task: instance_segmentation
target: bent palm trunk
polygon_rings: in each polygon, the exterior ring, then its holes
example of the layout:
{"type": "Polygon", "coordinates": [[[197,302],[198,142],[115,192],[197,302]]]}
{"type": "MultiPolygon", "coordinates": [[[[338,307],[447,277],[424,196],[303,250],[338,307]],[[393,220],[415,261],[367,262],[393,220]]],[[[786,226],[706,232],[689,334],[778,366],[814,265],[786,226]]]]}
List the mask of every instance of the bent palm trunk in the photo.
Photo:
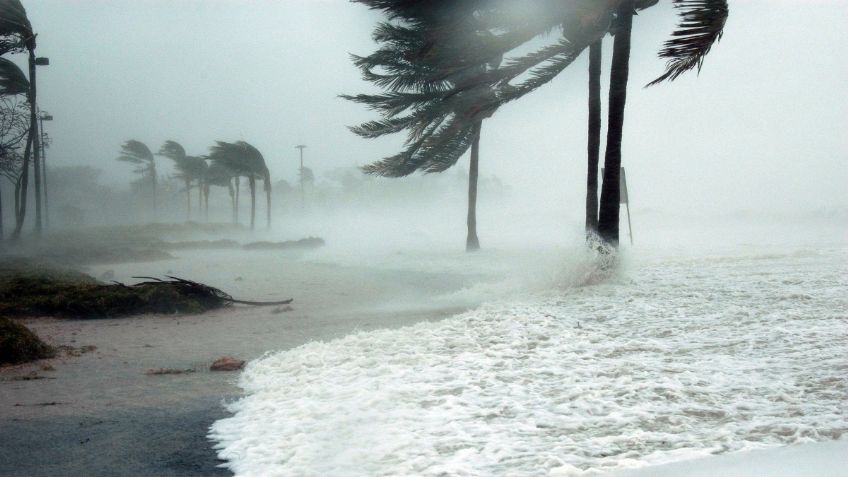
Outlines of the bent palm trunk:
{"type": "Polygon", "coordinates": [[[598,225],[598,170],[600,150],[601,118],[601,89],[602,39],[590,45],[589,89],[588,151],[586,208],[585,227],[588,238],[597,233],[598,225]]]}
{"type": "Polygon", "coordinates": [[[190,217],[191,211],[191,197],[190,184],[191,184],[189,179],[186,179],[185,182],[186,189],[187,203],[187,211],[186,220],[190,222],[191,215],[190,217]]]}
{"type": "Polygon", "coordinates": [[[265,189],[266,195],[266,204],[267,226],[270,230],[271,224],[271,188],[270,175],[266,173],[264,180],[265,189]]]}
{"type": "Polygon", "coordinates": [[[619,242],[620,184],[620,175],[623,129],[629,71],[629,63],[632,21],[634,6],[632,0],[623,2],[617,10],[618,23],[614,43],[610,84],[608,131],[604,173],[600,204],[598,231],[601,238],[611,246],[617,247],[619,242]]]}
{"type": "Polygon", "coordinates": [[[467,227],[468,229],[466,247],[467,252],[479,250],[480,246],[476,228],[476,210],[479,161],[479,146],[482,120],[474,125],[473,138],[470,161],[469,177],[468,200],[467,227]]]}
{"type": "Polygon", "coordinates": [[[21,175],[16,183],[15,192],[15,214],[16,224],[12,234],[12,239],[15,240],[19,239],[23,227],[26,214],[28,185],[29,164],[33,138],[33,132],[30,128],[30,133],[25,148],[21,175]]]}
{"type": "Polygon", "coordinates": [[[249,177],[249,186],[251,197],[250,222],[251,231],[255,228],[255,213],[256,191],[256,181],[255,176],[251,175],[249,177]]]}

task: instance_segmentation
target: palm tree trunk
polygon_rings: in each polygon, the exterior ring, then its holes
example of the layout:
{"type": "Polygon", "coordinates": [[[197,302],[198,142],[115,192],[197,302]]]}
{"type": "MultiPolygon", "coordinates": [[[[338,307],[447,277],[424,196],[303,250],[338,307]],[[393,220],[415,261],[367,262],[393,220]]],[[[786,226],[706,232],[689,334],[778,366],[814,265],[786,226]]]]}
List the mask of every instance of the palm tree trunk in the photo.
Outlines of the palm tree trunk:
{"type": "Polygon", "coordinates": [[[26,212],[28,185],[29,164],[32,145],[32,128],[30,130],[25,148],[21,175],[16,182],[15,193],[15,215],[16,223],[15,228],[12,234],[12,239],[15,240],[19,239],[24,223],[26,212]]]}
{"type": "Polygon", "coordinates": [[[2,189],[0,189],[0,240],[2,240],[4,236],[3,221],[3,216],[2,195],[2,189]]]}
{"type": "Polygon", "coordinates": [[[232,215],[233,223],[236,223],[236,211],[235,192],[231,181],[228,181],[228,191],[231,199],[232,209],[232,215]]]}
{"type": "Polygon", "coordinates": [[[150,169],[152,189],[152,200],[153,204],[154,218],[157,210],[158,210],[157,203],[157,176],[156,174],[155,163],[151,160],[150,169]]]}
{"type": "Polygon", "coordinates": [[[251,198],[250,223],[251,230],[255,229],[255,214],[256,192],[256,181],[255,176],[251,174],[249,177],[249,186],[251,198]]]}
{"type": "Polygon", "coordinates": [[[632,23],[634,9],[633,0],[622,2],[617,11],[617,28],[614,43],[610,81],[608,131],[604,173],[601,196],[598,230],[600,237],[609,244],[617,248],[619,241],[620,187],[620,175],[624,118],[629,70],[629,63],[632,23]]]}
{"type": "Polygon", "coordinates": [[[270,176],[268,173],[264,178],[266,197],[266,210],[267,226],[270,230],[271,226],[271,189],[272,189],[270,180],[270,176]]]}
{"type": "Polygon", "coordinates": [[[189,179],[186,179],[185,182],[187,198],[187,213],[186,220],[190,222],[191,216],[191,197],[190,184],[191,184],[189,179]]]}
{"type": "Polygon", "coordinates": [[[203,187],[204,193],[204,211],[205,221],[208,222],[209,220],[209,203],[208,205],[210,187],[208,183],[204,183],[203,187]]]}
{"type": "Polygon", "coordinates": [[[586,213],[585,227],[588,238],[596,234],[598,229],[598,171],[600,151],[600,138],[602,122],[601,113],[601,73],[603,40],[601,39],[591,45],[589,54],[590,58],[589,69],[589,92],[588,149],[587,174],[586,213]]]}
{"type": "Polygon", "coordinates": [[[466,251],[469,252],[479,250],[480,246],[476,228],[476,212],[479,156],[479,147],[482,121],[478,121],[473,128],[473,140],[471,150],[469,174],[468,201],[466,251]]]}
{"type": "Polygon", "coordinates": [[[234,223],[239,224],[239,207],[240,185],[240,178],[241,177],[237,176],[234,178],[235,184],[234,207],[234,223]]]}

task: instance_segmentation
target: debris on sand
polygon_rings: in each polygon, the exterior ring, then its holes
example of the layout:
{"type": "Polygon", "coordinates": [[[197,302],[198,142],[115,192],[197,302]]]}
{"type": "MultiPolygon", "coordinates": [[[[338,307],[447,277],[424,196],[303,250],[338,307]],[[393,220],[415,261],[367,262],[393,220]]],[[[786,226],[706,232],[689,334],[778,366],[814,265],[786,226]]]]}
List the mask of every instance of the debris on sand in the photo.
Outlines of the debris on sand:
{"type": "Polygon", "coordinates": [[[245,361],[234,358],[228,356],[224,356],[214,361],[210,367],[210,371],[236,371],[240,370],[244,367],[245,361]]]}
{"type": "Polygon", "coordinates": [[[291,300],[260,302],[237,300],[221,290],[199,283],[171,276],[164,279],[149,277],[133,277],[147,280],[133,285],[116,282],[109,284],[100,282],[87,275],[77,272],[35,267],[16,267],[12,269],[0,269],[0,315],[13,316],[48,316],[82,318],[107,318],[152,313],[170,314],[175,313],[194,314],[232,305],[236,303],[257,306],[289,304],[291,300]]]}
{"type": "Polygon", "coordinates": [[[0,365],[9,364],[17,364],[47,358],[55,357],[55,349],[45,343],[34,333],[25,326],[10,319],[0,317],[0,365]]]}
{"type": "Polygon", "coordinates": [[[177,375],[184,374],[193,373],[196,371],[190,368],[188,369],[183,369],[161,368],[153,368],[145,371],[144,375],[177,375]]]}

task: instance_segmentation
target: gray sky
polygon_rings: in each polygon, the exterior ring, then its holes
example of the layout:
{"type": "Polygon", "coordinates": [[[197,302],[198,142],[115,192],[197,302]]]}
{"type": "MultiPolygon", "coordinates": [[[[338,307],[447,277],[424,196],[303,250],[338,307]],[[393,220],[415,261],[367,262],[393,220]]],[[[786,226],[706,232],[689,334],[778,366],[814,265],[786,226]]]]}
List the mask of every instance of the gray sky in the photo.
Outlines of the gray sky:
{"type": "MultiPolygon", "coordinates": [[[[247,140],[262,150],[274,177],[295,180],[297,163],[296,143],[306,143],[307,164],[319,173],[343,166],[360,165],[396,152],[403,137],[368,142],[353,135],[345,127],[374,117],[364,107],[337,99],[338,94],[372,91],[349,61],[348,53],[366,54],[375,49],[369,35],[380,15],[344,0],[216,1],[182,0],[24,0],[31,20],[39,36],[39,55],[51,57],[51,66],[39,70],[40,105],[56,117],[47,130],[55,142],[48,153],[52,166],[86,163],[105,169],[107,180],[127,181],[130,167],[113,161],[123,140],[134,138],[144,141],[155,151],[166,138],[180,141],[191,154],[203,154],[214,140],[247,140]]],[[[680,212],[691,210],[708,213],[726,209],[808,210],[848,208],[848,98],[844,86],[848,71],[848,54],[845,50],[848,10],[843,0],[731,0],[732,13],[723,41],[712,51],[699,78],[693,73],[672,84],[643,90],[642,86],[663,71],[656,52],[676,23],[668,0],[635,20],[629,97],[623,150],[634,206],[680,212]]],[[[501,176],[519,201],[554,204],[581,214],[584,193],[587,59],[583,57],[557,80],[524,100],[505,107],[483,126],[481,173],[501,176]]],[[[457,166],[467,168],[467,157],[457,166]]]]}

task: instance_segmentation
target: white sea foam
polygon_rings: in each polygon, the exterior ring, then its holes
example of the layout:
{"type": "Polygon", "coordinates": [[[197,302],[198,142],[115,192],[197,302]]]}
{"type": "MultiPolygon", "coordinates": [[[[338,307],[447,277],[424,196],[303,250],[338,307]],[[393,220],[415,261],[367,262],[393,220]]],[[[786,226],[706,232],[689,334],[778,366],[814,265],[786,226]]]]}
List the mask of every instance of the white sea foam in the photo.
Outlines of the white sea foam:
{"type": "Polygon", "coordinates": [[[397,475],[448,476],[577,476],[720,453],[801,442],[837,439],[848,430],[848,251],[838,248],[814,251],[787,250],[766,255],[743,253],[685,259],[656,257],[627,267],[620,275],[598,283],[591,268],[573,267],[566,278],[555,277],[553,290],[536,291],[519,301],[513,296],[449,319],[400,329],[359,333],[326,343],[312,343],[251,362],[240,380],[247,396],[230,406],[233,416],[214,423],[210,434],[227,466],[240,476],[393,476],[397,475]]]}

